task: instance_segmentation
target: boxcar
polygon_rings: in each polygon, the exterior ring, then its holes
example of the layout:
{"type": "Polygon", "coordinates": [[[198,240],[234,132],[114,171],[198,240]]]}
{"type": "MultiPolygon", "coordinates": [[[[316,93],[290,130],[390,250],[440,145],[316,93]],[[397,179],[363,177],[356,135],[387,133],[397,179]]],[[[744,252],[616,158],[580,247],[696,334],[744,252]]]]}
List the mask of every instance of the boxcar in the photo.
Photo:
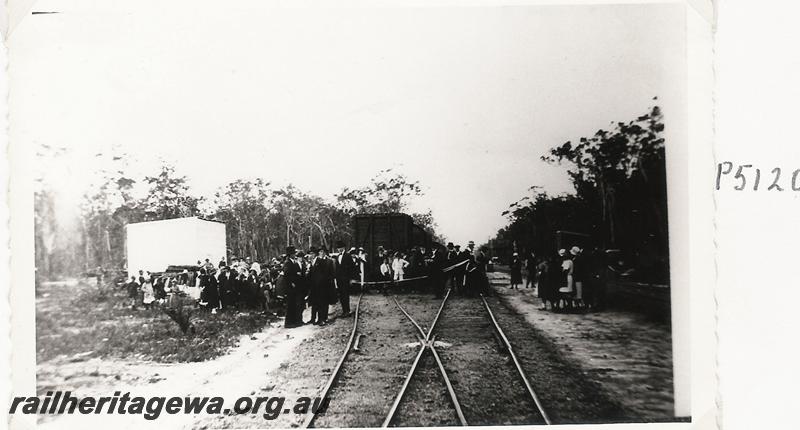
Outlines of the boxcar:
{"type": "Polygon", "coordinates": [[[367,265],[369,269],[366,274],[368,280],[375,279],[380,262],[375,259],[378,254],[379,247],[389,250],[404,251],[413,246],[420,246],[431,247],[431,236],[422,228],[414,224],[413,219],[409,215],[401,213],[381,213],[379,214],[360,214],[352,217],[351,226],[353,242],[352,246],[363,247],[367,255],[367,265]]]}

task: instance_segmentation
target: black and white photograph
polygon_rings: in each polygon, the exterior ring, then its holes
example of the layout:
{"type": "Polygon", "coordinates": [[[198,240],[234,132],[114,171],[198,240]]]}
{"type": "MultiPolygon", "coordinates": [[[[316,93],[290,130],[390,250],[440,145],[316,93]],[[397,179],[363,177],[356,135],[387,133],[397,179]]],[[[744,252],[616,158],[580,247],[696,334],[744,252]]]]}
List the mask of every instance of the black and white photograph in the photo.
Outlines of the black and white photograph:
{"type": "Polygon", "coordinates": [[[28,331],[21,350],[31,352],[23,373],[33,389],[11,402],[11,424],[35,423],[41,429],[116,428],[356,428],[665,423],[692,424],[696,342],[689,342],[690,292],[712,287],[689,285],[687,241],[688,125],[687,6],[682,3],[568,4],[297,2],[237,0],[230,2],[39,0],[9,38],[12,155],[31,160],[27,169],[11,178],[31,185],[17,201],[24,207],[30,282],[12,286],[30,301],[28,331]]]}

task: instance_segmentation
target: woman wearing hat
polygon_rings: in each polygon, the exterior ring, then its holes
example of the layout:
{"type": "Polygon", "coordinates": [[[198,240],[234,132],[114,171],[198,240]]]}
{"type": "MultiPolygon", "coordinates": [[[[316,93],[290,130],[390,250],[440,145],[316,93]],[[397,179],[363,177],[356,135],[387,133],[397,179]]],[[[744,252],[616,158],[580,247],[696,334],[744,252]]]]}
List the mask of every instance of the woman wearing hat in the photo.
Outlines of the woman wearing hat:
{"type": "Polygon", "coordinates": [[[575,306],[580,309],[584,309],[585,305],[583,296],[584,294],[585,269],[586,269],[584,259],[580,248],[574,245],[570,250],[570,254],[572,258],[572,270],[575,293],[574,298],[575,306]]]}

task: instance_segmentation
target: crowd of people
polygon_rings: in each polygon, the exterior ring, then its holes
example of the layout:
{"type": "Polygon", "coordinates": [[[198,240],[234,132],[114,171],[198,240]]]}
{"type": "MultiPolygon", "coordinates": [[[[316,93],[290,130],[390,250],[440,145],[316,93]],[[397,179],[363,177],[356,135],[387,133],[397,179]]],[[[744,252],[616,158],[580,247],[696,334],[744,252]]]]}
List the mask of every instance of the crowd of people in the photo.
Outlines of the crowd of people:
{"type": "Polygon", "coordinates": [[[567,250],[561,248],[557,254],[539,259],[532,251],[523,258],[516,251],[509,262],[510,276],[510,289],[522,289],[523,281],[523,267],[527,275],[524,284],[524,288],[535,288],[542,303],[541,310],[549,310],[559,312],[600,310],[604,305],[606,288],[605,283],[606,266],[603,252],[598,248],[587,253],[576,245],[567,250]]]}
{"type": "MultiPolygon", "coordinates": [[[[176,306],[191,299],[199,307],[213,314],[226,310],[249,310],[284,313],[286,327],[296,327],[306,324],[325,325],[333,320],[329,316],[330,306],[338,304],[341,310],[339,317],[351,316],[350,295],[354,292],[376,288],[382,291],[392,288],[433,294],[434,298],[442,298],[448,283],[453,293],[466,296],[491,295],[487,271],[490,261],[485,247],[477,248],[471,240],[464,249],[452,243],[428,247],[416,246],[403,250],[393,250],[378,246],[375,258],[369,259],[363,248],[347,247],[340,240],[332,253],[325,247],[310,247],[307,252],[289,246],[284,255],[262,264],[249,258],[222,258],[216,265],[208,259],[178,273],[152,274],[141,270],[125,284],[131,308],[149,308],[157,305],[176,306]],[[303,321],[303,310],[311,308],[311,318],[303,321]]],[[[542,309],[559,312],[596,310],[603,306],[605,294],[605,265],[602,252],[598,249],[586,253],[576,246],[545,258],[538,258],[532,251],[523,257],[514,252],[509,262],[510,289],[533,288],[542,302],[542,309]]]]}
{"type": "Polygon", "coordinates": [[[382,247],[377,248],[378,257],[376,261],[379,266],[374,272],[379,274],[378,279],[386,283],[392,281],[416,290],[433,292],[436,298],[441,298],[445,290],[448,280],[457,293],[468,295],[476,295],[480,293],[488,294],[488,279],[486,275],[488,262],[486,248],[476,249],[474,242],[470,241],[463,251],[459,245],[448,243],[446,247],[435,245],[428,249],[421,246],[412,248],[405,252],[387,250],[382,247]],[[422,280],[422,282],[404,282],[422,280]]]}
{"type": "Polygon", "coordinates": [[[341,309],[340,317],[351,316],[350,301],[351,293],[372,288],[383,290],[394,288],[432,293],[436,298],[442,298],[448,281],[457,293],[470,296],[489,293],[486,271],[488,260],[485,248],[477,249],[472,241],[462,251],[460,246],[450,243],[445,247],[434,245],[430,247],[416,246],[401,251],[378,247],[376,258],[368,259],[364,249],[352,247],[348,250],[343,242],[338,241],[332,254],[326,247],[310,247],[307,252],[289,246],[285,254],[266,263],[253,262],[249,257],[242,259],[233,257],[229,262],[224,256],[216,265],[208,259],[178,273],[153,274],[141,270],[124,285],[128,293],[130,307],[137,310],[139,306],[149,308],[157,305],[176,306],[190,298],[201,308],[213,314],[229,309],[285,312],[285,327],[297,327],[305,324],[326,325],[332,320],[329,316],[330,306],[338,304],[341,309]],[[311,308],[311,320],[303,321],[303,310],[311,308]]]}
{"type": "Polygon", "coordinates": [[[233,258],[230,263],[223,257],[217,267],[207,259],[203,262],[198,261],[196,266],[178,273],[166,273],[158,275],[141,270],[124,285],[127,290],[131,308],[136,308],[140,305],[147,308],[157,304],[173,305],[182,298],[187,297],[196,301],[201,307],[215,313],[223,307],[241,309],[246,308],[266,310],[269,299],[267,292],[279,268],[277,260],[272,261],[270,265],[263,265],[248,258],[244,259],[233,258]]]}

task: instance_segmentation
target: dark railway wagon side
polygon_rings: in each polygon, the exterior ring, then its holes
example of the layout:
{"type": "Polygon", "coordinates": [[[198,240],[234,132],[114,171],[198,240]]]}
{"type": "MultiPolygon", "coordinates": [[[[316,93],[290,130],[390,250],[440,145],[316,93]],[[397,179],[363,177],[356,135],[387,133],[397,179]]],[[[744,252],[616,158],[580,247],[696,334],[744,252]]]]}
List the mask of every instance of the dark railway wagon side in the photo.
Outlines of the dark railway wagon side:
{"type": "Polygon", "coordinates": [[[367,255],[367,265],[369,269],[366,274],[368,280],[375,279],[380,262],[375,260],[379,246],[389,250],[404,251],[413,246],[431,246],[430,236],[420,227],[415,225],[411,216],[401,213],[383,213],[381,214],[361,214],[353,216],[351,220],[352,237],[354,241],[353,246],[363,247],[367,255]]]}

